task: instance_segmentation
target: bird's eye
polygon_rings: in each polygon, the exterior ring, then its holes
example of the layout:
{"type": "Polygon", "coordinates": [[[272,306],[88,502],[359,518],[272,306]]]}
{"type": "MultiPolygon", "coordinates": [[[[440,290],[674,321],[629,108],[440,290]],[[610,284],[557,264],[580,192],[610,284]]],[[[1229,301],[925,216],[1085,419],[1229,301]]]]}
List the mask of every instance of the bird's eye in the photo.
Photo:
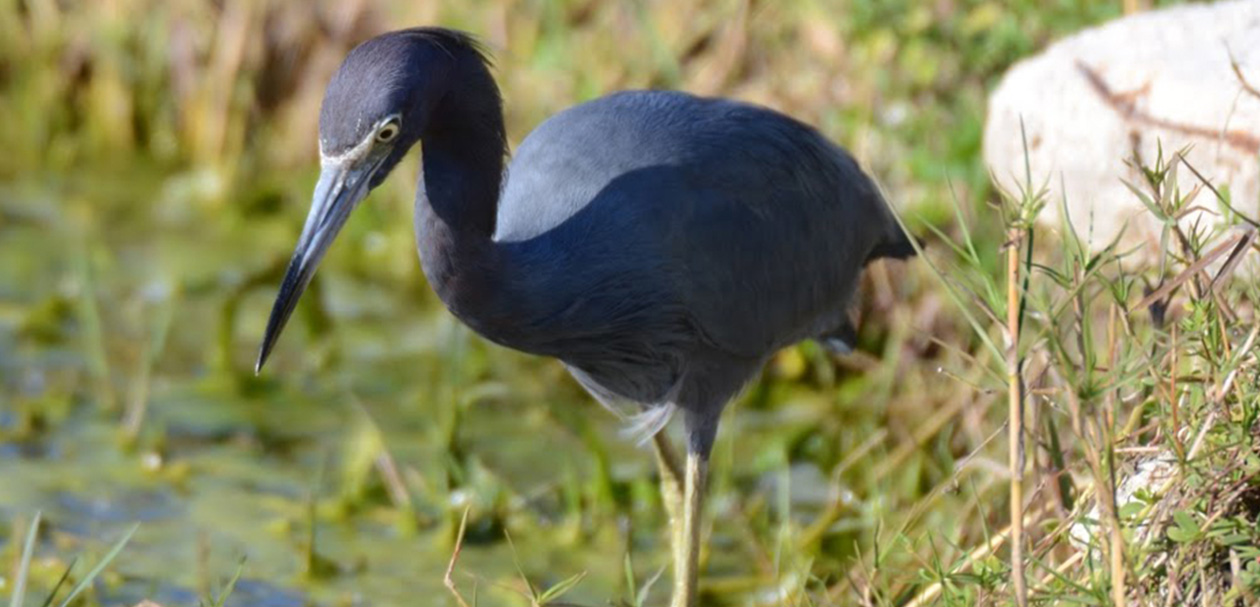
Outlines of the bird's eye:
{"type": "Polygon", "coordinates": [[[388,142],[394,139],[398,134],[400,129],[396,121],[391,121],[380,127],[376,134],[377,141],[382,142],[388,142]]]}

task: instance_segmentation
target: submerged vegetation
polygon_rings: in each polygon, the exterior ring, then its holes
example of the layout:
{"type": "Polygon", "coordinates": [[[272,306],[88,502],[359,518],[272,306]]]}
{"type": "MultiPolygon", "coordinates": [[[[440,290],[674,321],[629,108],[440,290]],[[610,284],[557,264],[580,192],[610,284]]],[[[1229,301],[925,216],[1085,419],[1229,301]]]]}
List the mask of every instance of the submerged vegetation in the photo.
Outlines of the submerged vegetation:
{"type": "Polygon", "coordinates": [[[252,357],[316,174],[316,116],[324,83],[353,43],[389,27],[435,22],[480,33],[495,55],[513,142],[554,111],[615,89],[666,86],[769,104],[819,126],[872,170],[927,250],[914,264],[874,264],[864,283],[858,353],[835,359],[810,342],[781,353],[727,415],[715,453],[703,586],[707,603],[723,605],[1012,605],[1020,586],[1034,604],[1246,604],[1260,596],[1260,513],[1256,301],[1254,223],[1171,152],[1148,162],[1132,196],[1167,225],[1162,258],[1088,243],[1089,217],[1049,228],[1032,220],[1048,200],[1035,182],[1018,192],[995,192],[978,154],[985,92],[1007,65],[1062,35],[1121,13],[1121,2],[857,1],[778,3],[749,0],[401,2],[209,2],[9,0],[0,4],[0,370],[0,592],[23,604],[299,605],[414,604],[417,596],[452,605],[660,605],[669,586],[657,578],[668,557],[651,456],[619,437],[617,422],[589,401],[556,364],[493,347],[457,325],[422,282],[409,225],[414,182],[400,175],[386,183],[347,227],[264,376],[252,376],[252,357]],[[1010,566],[1012,545],[1022,550],[1022,576],[1010,566]],[[1193,230],[1176,220],[1196,214],[1206,219],[1193,230]],[[1212,229],[1211,213],[1241,227],[1212,229]],[[1013,484],[1011,459],[1027,473],[1013,484]],[[1007,449],[1011,427],[1023,451],[1007,449]]]}

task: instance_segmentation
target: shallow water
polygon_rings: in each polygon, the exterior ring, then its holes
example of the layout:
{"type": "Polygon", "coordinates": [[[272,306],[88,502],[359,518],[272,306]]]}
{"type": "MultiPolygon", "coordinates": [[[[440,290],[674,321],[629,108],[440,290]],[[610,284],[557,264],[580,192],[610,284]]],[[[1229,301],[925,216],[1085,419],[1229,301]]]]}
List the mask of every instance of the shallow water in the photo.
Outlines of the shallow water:
{"type": "MultiPolygon", "coordinates": [[[[518,586],[511,549],[502,539],[505,525],[515,533],[521,568],[542,586],[581,571],[590,572],[574,597],[614,597],[622,560],[625,540],[612,534],[555,533],[567,507],[556,497],[590,472],[581,439],[550,415],[550,403],[515,409],[519,399],[557,396],[547,385],[564,381],[557,366],[487,349],[434,305],[412,268],[401,278],[353,275],[354,251],[330,262],[310,299],[323,299],[322,318],[298,318],[263,377],[252,378],[248,364],[276,279],[264,275],[287,255],[290,217],[273,213],[258,218],[226,208],[183,208],[166,198],[181,178],[126,190],[110,188],[108,177],[86,197],[72,184],[5,187],[0,238],[0,363],[4,375],[0,424],[0,518],[18,523],[40,509],[46,518],[39,555],[65,561],[81,552],[91,562],[135,521],[141,528],[111,569],[118,575],[98,588],[103,604],[133,604],[142,598],[187,605],[228,579],[244,557],[243,575],[228,605],[369,604],[439,604],[449,599],[441,584],[459,514],[469,505],[471,523],[460,569],[477,573],[481,596],[515,592],[490,585],[518,586]],[[392,501],[373,462],[387,452],[395,461],[410,507],[392,501]],[[533,395],[491,379],[494,364],[531,381],[533,395]],[[152,216],[137,214],[124,198],[151,199],[152,216]],[[129,438],[128,415],[141,420],[129,438]]],[[[365,240],[398,240],[398,235],[369,234],[365,240]]],[[[351,233],[342,252],[366,238],[351,233]]],[[[631,476],[639,476],[650,460],[641,457],[631,476]]],[[[581,399],[572,387],[564,387],[564,399],[581,399]]]]}

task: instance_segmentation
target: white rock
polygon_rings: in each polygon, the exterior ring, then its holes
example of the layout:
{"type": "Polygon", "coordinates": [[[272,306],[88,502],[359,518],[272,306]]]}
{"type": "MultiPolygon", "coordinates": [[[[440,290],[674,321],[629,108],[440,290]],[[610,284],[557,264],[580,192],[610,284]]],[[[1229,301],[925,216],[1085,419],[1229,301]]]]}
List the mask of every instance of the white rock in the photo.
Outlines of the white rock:
{"type": "MultiPolygon", "coordinates": [[[[1166,156],[1190,144],[1189,162],[1214,184],[1229,184],[1235,208],[1253,218],[1260,217],[1260,98],[1246,92],[1231,66],[1231,52],[1251,86],[1260,88],[1260,0],[1243,0],[1206,5],[1188,5],[1125,17],[1058,42],[1039,55],[1014,65],[991,95],[984,137],[984,156],[999,184],[1015,193],[1024,181],[1024,155],[1020,122],[1025,124],[1033,184],[1048,186],[1051,198],[1041,220],[1059,226],[1059,205],[1064,195],[1076,230],[1084,236],[1092,221],[1092,244],[1097,248],[1111,241],[1128,221],[1123,244],[1147,243],[1146,252],[1158,252],[1160,226],[1121,181],[1141,184],[1141,175],[1124,163],[1137,152],[1147,163],[1153,163],[1160,143],[1166,156]]],[[[1185,191],[1199,182],[1192,173],[1183,169],[1177,177],[1185,191]]],[[[1195,202],[1215,212],[1219,208],[1210,192],[1203,192],[1195,202]]]]}
{"type": "MultiPolygon", "coordinates": [[[[1134,464],[1132,472],[1122,477],[1115,496],[1117,509],[1122,510],[1137,499],[1139,491],[1148,493],[1157,500],[1162,500],[1178,471],[1178,460],[1171,452],[1162,451],[1139,459],[1134,464]]],[[[1075,519],[1070,528],[1069,535],[1074,544],[1081,549],[1101,546],[1104,541],[1099,535],[1104,529],[1104,517],[1095,500],[1094,504],[1086,516],[1075,519]]],[[[1132,530],[1136,534],[1135,539],[1139,541],[1145,541],[1150,530],[1147,522],[1143,521],[1138,523],[1132,530]]]]}

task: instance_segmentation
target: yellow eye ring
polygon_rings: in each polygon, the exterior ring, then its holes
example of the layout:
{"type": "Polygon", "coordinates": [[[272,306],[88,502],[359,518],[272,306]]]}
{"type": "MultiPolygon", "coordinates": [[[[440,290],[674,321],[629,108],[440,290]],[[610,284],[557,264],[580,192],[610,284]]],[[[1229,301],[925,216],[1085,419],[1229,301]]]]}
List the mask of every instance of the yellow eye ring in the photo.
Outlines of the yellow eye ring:
{"type": "Polygon", "coordinates": [[[376,134],[376,140],[383,143],[391,141],[398,135],[400,128],[396,122],[391,121],[380,127],[376,134]]]}

